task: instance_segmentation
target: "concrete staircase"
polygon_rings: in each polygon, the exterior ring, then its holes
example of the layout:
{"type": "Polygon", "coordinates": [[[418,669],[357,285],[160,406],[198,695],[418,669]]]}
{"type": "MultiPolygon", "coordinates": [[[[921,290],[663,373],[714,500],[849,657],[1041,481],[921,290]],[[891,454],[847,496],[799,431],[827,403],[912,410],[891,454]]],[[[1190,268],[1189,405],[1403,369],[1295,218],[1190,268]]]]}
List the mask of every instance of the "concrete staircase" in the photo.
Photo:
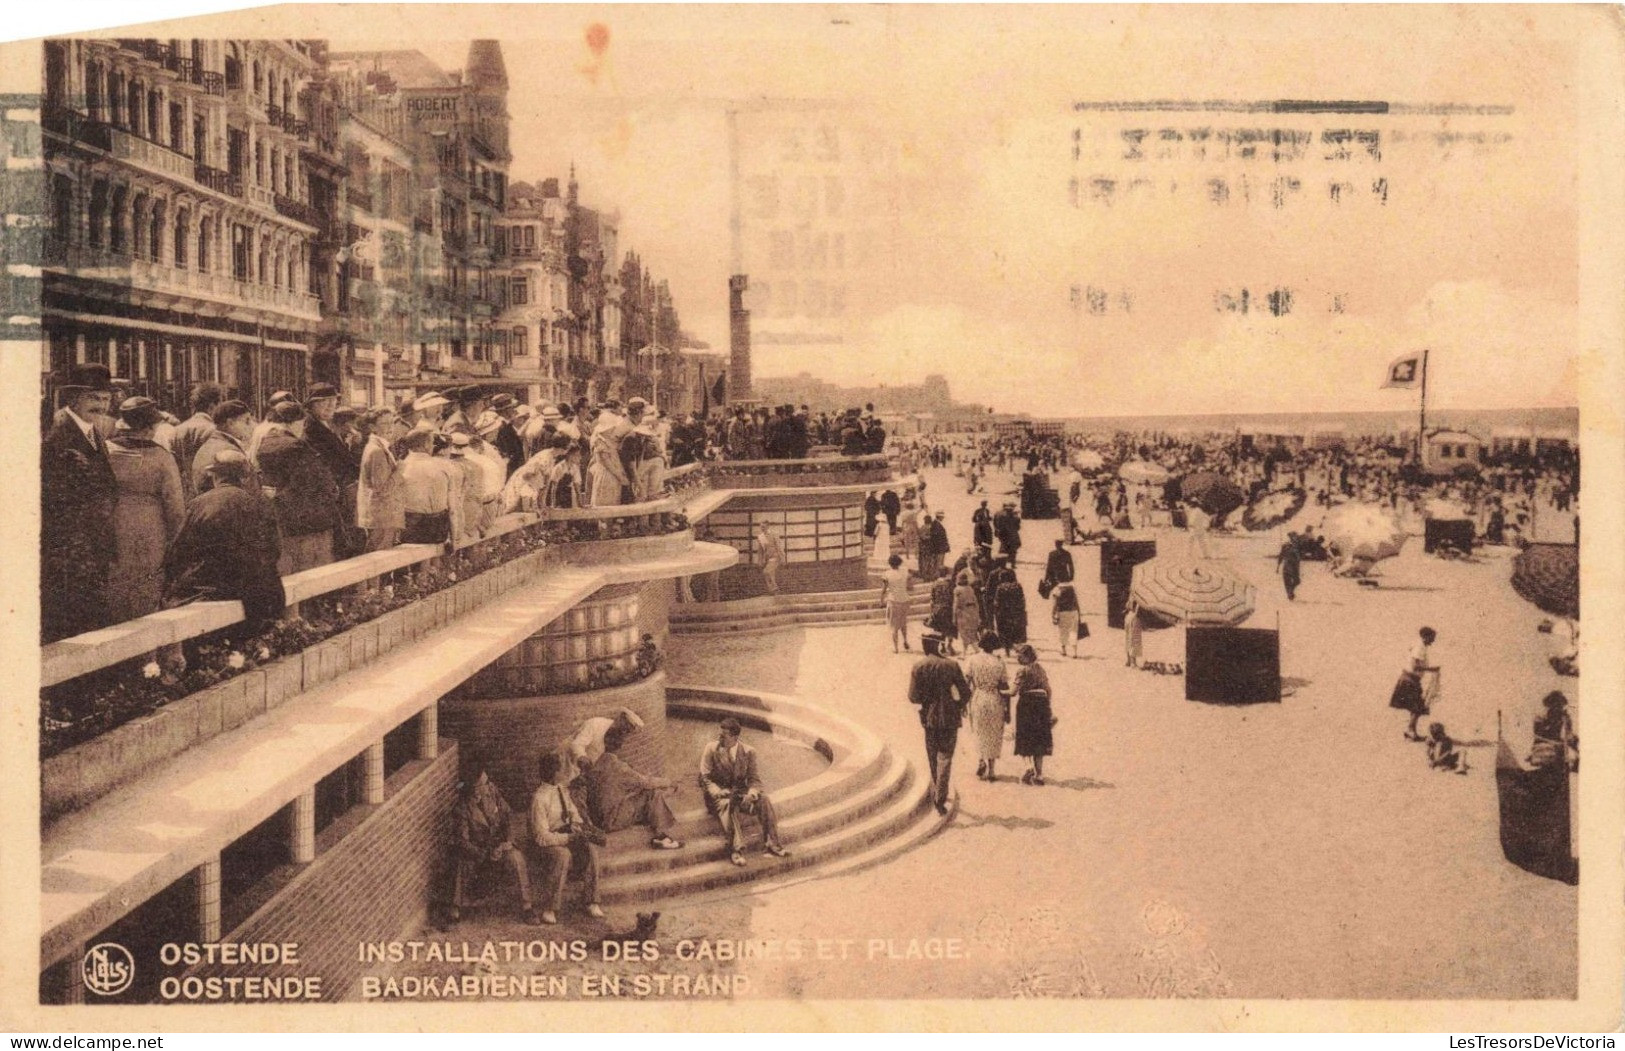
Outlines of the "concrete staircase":
{"type": "Polygon", "coordinates": [[[796,700],[777,695],[673,686],[667,690],[669,716],[714,721],[731,714],[750,727],[793,738],[814,748],[831,761],[824,773],[773,794],[782,839],[792,855],[775,859],[754,846],[761,838],[753,826],[747,866],[734,866],[719,823],[702,809],[680,812],[673,835],[686,843],[681,850],[663,851],[647,846],[647,828],[637,827],[612,834],[601,871],[600,896],[605,903],[654,904],[676,897],[686,898],[751,882],[753,891],[781,883],[849,871],[883,861],[929,838],[946,820],[932,808],[925,778],[870,731],[848,720],[796,700]]]}
{"type": "MultiPolygon", "coordinates": [[[[856,591],[786,594],[725,602],[680,604],[671,607],[669,623],[672,634],[682,636],[733,634],[751,634],[798,626],[825,626],[854,623],[882,623],[886,615],[880,603],[880,588],[856,591]]],[[[910,590],[911,616],[916,619],[924,616],[930,609],[929,586],[917,582],[910,590]]]]}

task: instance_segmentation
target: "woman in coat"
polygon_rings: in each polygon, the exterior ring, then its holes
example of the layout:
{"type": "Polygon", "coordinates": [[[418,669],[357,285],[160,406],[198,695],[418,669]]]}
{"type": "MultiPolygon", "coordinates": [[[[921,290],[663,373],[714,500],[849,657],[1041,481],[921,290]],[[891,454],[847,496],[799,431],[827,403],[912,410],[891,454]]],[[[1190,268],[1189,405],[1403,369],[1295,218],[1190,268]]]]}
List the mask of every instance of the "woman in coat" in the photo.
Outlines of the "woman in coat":
{"type": "Polygon", "coordinates": [[[357,420],[360,429],[367,435],[362,453],[357,498],[356,523],[367,535],[366,551],[383,550],[395,546],[405,525],[405,480],[398,461],[390,447],[400,433],[399,419],[391,409],[380,409],[367,413],[357,420]]]}
{"type": "Polygon", "coordinates": [[[126,400],[118,412],[123,429],[107,445],[108,458],[118,483],[117,500],[113,521],[117,555],[108,575],[107,598],[111,623],[118,623],[156,612],[161,608],[164,552],[179,531],[186,512],[178,466],[169,450],[158,445],[153,436],[161,412],[151,398],[137,397],[126,400]]]}
{"type": "Polygon", "coordinates": [[[1043,759],[1052,753],[1054,720],[1052,713],[1050,686],[1046,671],[1038,664],[1036,652],[1032,646],[1024,644],[1017,649],[1018,668],[1012,688],[1015,699],[1015,754],[1029,759],[1029,768],[1022,778],[1023,784],[1043,785],[1043,759]]]}
{"type": "Polygon", "coordinates": [[[924,626],[943,637],[943,654],[952,655],[952,642],[958,633],[954,615],[954,581],[945,576],[932,583],[930,609],[924,626]]]}
{"type": "Polygon", "coordinates": [[[1007,656],[1016,646],[1027,642],[1027,614],[1024,590],[1012,573],[996,587],[994,602],[994,625],[1006,650],[1007,656]]]}
{"type": "Polygon", "coordinates": [[[973,652],[965,664],[965,675],[973,691],[968,707],[968,715],[977,746],[979,780],[996,781],[995,764],[1002,750],[1003,734],[1010,714],[1009,685],[1005,664],[994,652],[1000,645],[1000,638],[993,632],[984,632],[979,641],[979,652],[973,652]]]}
{"type": "Polygon", "coordinates": [[[981,606],[968,571],[961,574],[953,593],[952,615],[955,629],[965,653],[974,653],[982,634],[981,606]]]}

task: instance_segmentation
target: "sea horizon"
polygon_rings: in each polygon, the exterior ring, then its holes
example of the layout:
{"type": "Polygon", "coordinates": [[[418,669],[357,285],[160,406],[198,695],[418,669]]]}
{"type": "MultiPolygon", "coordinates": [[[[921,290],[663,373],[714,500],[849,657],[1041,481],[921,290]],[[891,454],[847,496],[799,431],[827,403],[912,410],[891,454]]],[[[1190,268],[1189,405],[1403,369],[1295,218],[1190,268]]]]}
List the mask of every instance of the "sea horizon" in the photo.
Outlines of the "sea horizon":
{"type": "MultiPolygon", "coordinates": [[[[1034,419],[1059,419],[1086,429],[1106,429],[1118,431],[1177,431],[1220,432],[1261,428],[1301,434],[1319,428],[1342,428],[1351,436],[1415,432],[1419,415],[1414,408],[1406,410],[1162,414],[1138,414],[1056,417],[1032,415],[1034,419]]],[[[1429,431],[1442,428],[1462,430],[1486,440],[1499,433],[1579,436],[1579,407],[1490,409],[1430,409],[1426,418],[1429,431]]]]}

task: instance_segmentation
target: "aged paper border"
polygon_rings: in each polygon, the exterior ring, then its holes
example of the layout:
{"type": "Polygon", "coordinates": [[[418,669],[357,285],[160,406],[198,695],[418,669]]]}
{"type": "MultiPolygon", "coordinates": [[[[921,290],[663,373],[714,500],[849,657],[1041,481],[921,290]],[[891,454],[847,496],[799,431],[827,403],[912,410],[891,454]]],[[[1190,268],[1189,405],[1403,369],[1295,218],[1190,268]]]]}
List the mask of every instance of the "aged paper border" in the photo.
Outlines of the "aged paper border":
{"type": "MultiPolygon", "coordinates": [[[[0,355],[0,420],[13,440],[13,504],[0,519],[0,578],[5,584],[6,629],[0,644],[0,885],[8,889],[0,916],[0,1028],[16,1031],[251,1031],[814,1030],[1053,1030],[1591,1032],[1620,1029],[1625,956],[1625,872],[1621,852],[1625,810],[1625,650],[1625,357],[1625,250],[1619,231],[1625,228],[1625,38],[1617,6],[1488,8],[1324,6],[1289,11],[1319,24],[1347,19],[1394,28],[1459,20],[1464,32],[1490,29],[1555,36],[1575,43],[1576,68],[1550,70],[1551,77],[1575,77],[1579,106],[1580,408],[1587,491],[1584,551],[1586,737],[1594,743],[1581,774],[1582,820],[1578,998],[1573,1001],[1092,1001],[753,1001],[719,1004],[617,1002],[612,1009],[589,1003],[511,1004],[347,1004],[257,1007],[240,1006],[38,1007],[38,888],[37,680],[37,460],[36,423],[37,358],[10,350],[0,355]]],[[[273,7],[153,24],[179,35],[335,36],[392,22],[392,35],[524,38],[525,5],[332,6],[273,7]]],[[[39,44],[35,41],[0,44],[0,91],[30,93],[39,91],[39,44]]],[[[1242,31],[1253,8],[1182,8],[1217,34],[1242,31]]],[[[1098,7],[1079,17],[1133,23],[1140,9],[1098,7]]],[[[637,7],[614,9],[620,22],[638,18],[637,7]]],[[[702,18],[727,19],[729,8],[711,8],[702,18]]],[[[603,8],[582,8],[581,18],[602,17],[603,8]]]]}

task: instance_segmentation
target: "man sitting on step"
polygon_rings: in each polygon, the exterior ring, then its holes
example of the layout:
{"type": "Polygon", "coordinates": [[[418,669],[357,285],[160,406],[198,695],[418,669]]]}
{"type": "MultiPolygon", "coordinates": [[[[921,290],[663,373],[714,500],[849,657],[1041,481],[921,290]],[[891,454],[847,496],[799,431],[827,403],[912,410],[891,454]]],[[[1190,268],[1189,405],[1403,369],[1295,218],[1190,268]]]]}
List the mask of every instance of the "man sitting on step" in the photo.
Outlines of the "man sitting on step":
{"type": "Polygon", "coordinates": [[[766,854],[782,858],[790,855],[780,842],[775,808],[763,789],[755,750],[740,740],[742,727],[738,720],[730,716],[721,720],[718,739],[707,744],[701,756],[700,781],[708,810],[717,816],[731,843],[731,862],[737,866],[744,866],[744,832],[739,814],[755,815],[762,824],[766,854]]]}
{"type": "Polygon", "coordinates": [[[673,851],[684,845],[669,834],[676,821],[668,796],[676,789],[675,781],[647,776],[631,766],[617,754],[630,731],[620,726],[613,726],[604,734],[602,755],[584,772],[588,810],[600,828],[610,832],[646,823],[652,831],[651,847],[673,851]]]}

